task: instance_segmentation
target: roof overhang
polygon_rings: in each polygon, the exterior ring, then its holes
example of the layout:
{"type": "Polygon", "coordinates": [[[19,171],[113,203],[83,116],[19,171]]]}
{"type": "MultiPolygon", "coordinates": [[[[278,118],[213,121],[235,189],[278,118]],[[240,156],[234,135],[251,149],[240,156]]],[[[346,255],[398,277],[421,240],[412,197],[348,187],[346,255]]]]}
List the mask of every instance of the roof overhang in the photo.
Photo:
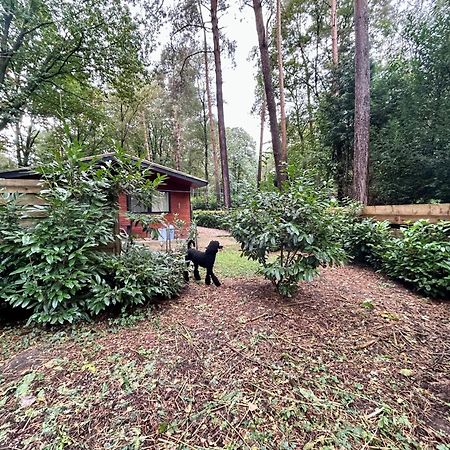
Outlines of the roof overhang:
{"type": "MultiPolygon", "coordinates": [[[[147,168],[154,173],[168,176],[168,177],[177,179],[189,184],[191,188],[198,188],[206,186],[208,183],[207,181],[168,167],[143,159],[131,156],[127,156],[138,163],[140,163],[143,168],[147,168]]],[[[12,169],[0,172],[0,178],[13,179],[39,179],[41,176],[30,167],[23,167],[16,169],[12,169]]],[[[115,153],[106,153],[104,154],[81,158],[85,161],[97,160],[98,164],[110,162],[113,163],[116,161],[115,153]]]]}

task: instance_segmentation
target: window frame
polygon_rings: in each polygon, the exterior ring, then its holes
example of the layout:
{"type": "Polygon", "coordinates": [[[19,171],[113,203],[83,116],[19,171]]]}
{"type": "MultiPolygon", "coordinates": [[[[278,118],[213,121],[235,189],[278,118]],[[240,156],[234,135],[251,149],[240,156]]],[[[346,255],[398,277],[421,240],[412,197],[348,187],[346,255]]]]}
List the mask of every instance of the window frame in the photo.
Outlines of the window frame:
{"type": "Polygon", "coordinates": [[[132,213],[141,214],[167,214],[171,212],[171,198],[170,191],[157,190],[156,192],[161,193],[163,193],[167,195],[167,203],[168,207],[167,211],[154,211],[152,210],[152,206],[148,206],[147,211],[136,212],[131,209],[132,205],[132,195],[127,195],[127,211],[132,213]]]}

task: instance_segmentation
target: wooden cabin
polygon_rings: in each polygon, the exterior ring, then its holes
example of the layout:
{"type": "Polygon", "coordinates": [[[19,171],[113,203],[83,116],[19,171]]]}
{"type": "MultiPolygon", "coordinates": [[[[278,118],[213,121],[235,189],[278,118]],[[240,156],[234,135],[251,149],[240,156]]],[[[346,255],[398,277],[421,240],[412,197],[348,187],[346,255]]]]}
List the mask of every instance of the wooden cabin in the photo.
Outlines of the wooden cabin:
{"type": "MultiPolygon", "coordinates": [[[[119,194],[119,227],[140,237],[146,237],[147,233],[143,231],[141,226],[134,226],[131,230],[130,221],[126,216],[127,212],[133,212],[141,214],[157,215],[164,214],[165,219],[169,224],[174,222],[175,218],[185,221],[185,230],[190,226],[192,217],[191,198],[191,193],[193,189],[207,186],[207,181],[159,164],[136,158],[136,161],[141,161],[141,168],[151,170],[151,179],[158,174],[165,175],[167,179],[157,187],[158,194],[153,197],[151,208],[145,208],[137,203],[132,196],[128,196],[124,193],[119,194]]],[[[4,189],[8,192],[16,192],[38,194],[40,187],[39,181],[40,175],[31,168],[19,168],[0,172],[0,189],[4,189]]],[[[115,156],[113,152],[84,159],[97,159],[99,165],[108,162],[114,163],[115,156]]]]}

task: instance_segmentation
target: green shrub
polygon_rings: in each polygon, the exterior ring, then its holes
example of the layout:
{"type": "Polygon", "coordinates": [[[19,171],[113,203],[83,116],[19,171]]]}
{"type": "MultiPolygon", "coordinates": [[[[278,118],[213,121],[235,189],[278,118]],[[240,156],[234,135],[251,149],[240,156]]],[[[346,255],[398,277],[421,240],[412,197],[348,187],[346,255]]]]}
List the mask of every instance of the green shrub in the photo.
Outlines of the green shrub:
{"type": "Polygon", "coordinates": [[[211,197],[207,198],[203,195],[204,196],[193,196],[192,199],[192,207],[194,211],[197,210],[216,210],[221,206],[217,204],[217,201],[215,197],[211,197]]]}
{"type": "Polygon", "coordinates": [[[317,273],[320,266],[342,263],[345,259],[345,253],[338,235],[344,223],[349,223],[349,218],[344,220],[346,214],[343,210],[335,211],[336,204],[331,198],[331,190],[327,183],[319,185],[312,179],[303,177],[290,182],[284,191],[271,191],[251,193],[246,200],[246,206],[237,211],[233,219],[232,234],[241,245],[242,253],[249,258],[258,261],[262,266],[261,273],[275,285],[279,293],[289,296],[293,294],[299,280],[312,280],[317,273]],[[268,259],[270,252],[278,252],[276,259],[268,259]]]}
{"type": "Polygon", "coordinates": [[[95,281],[91,289],[93,294],[87,304],[87,308],[90,313],[95,315],[113,305],[121,305],[123,309],[133,306],[142,304],[154,298],[172,298],[180,292],[184,284],[183,277],[183,271],[185,266],[184,258],[168,253],[152,252],[143,247],[134,246],[126,253],[119,255],[106,255],[102,260],[100,274],[95,275],[95,281]]]}
{"type": "Polygon", "coordinates": [[[434,297],[450,298],[450,221],[431,224],[425,220],[420,220],[408,227],[402,228],[402,233],[400,237],[392,239],[384,248],[382,259],[382,269],[387,275],[405,282],[424,294],[434,297]]]}
{"type": "Polygon", "coordinates": [[[368,263],[372,264],[375,268],[380,268],[382,263],[382,259],[385,247],[392,239],[392,234],[389,222],[385,221],[380,222],[372,219],[355,219],[350,225],[343,227],[344,232],[343,237],[344,249],[355,261],[368,263]]]}
{"type": "Polygon", "coordinates": [[[197,210],[193,212],[193,218],[197,225],[203,227],[210,228],[214,228],[226,230],[230,230],[230,215],[229,211],[219,210],[209,211],[211,210],[197,210]]]}
{"type": "Polygon", "coordinates": [[[0,299],[11,307],[31,310],[30,321],[53,324],[85,319],[101,311],[110,304],[122,304],[126,306],[157,296],[171,296],[178,291],[182,278],[178,265],[172,257],[153,256],[140,250],[117,258],[99,253],[98,248],[110,244],[115,238],[113,232],[118,216],[117,193],[122,192],[133,192],[144,201],[151,199],[151,195],[161,178],[149,181],[138,164],[118,153],[116,163],[99,168],[90,163],[80,161],[80,148],[67,148],[63,159],[56,158],[40,169],[47,188],[40,194],[47,205],[28,209],[45,213],[45,217],[39,219],[33,227],[26,228],[20,225],[25,210],[16,203],[20,196],[5,194],[0,202],[0,299]],[[101,290],[108,297],[102,300],[99,296],[101,290]]]}
{"type": "Polygon", "coordinates": [[[434,297],[441,297],[445,298],[450,296],[450,222],[443,222],[432,224],[425,220],[421,220],[401,229],[399,235],[395,236],[390,229],[389,222],[378,222],[371,219],[355,220],[351,226],[346,229],[344,247],[354,260],[368,263],[392,278],[400,280],[422,293],[434,297]]]}
{"type": "MultiPolygon", "coordinates": [[[[114,239],[112,232],[115,219],[114,212],[110,206],[93,205],[74,197],[71,192],[60,187],[45,194],[47,215],[44,219],[39,220],[33,228],[23,228],[17,225],[12,230],[0,215],[0,271],[1,275],[0,288],[0,296],[13,307],[26,308],[32,310],[31,320],[42,323],[61,323],[86,317],[84,303],[89,294],[89,287],[97,271],[99,256],[95,249],[100,245],[106,245],[114,239]]],[[[100,203],[103,198],[98,192],[96,198],[100,203]]],[[[14,207],[11,201],[7,205],[11,212],[14,207]]]]}

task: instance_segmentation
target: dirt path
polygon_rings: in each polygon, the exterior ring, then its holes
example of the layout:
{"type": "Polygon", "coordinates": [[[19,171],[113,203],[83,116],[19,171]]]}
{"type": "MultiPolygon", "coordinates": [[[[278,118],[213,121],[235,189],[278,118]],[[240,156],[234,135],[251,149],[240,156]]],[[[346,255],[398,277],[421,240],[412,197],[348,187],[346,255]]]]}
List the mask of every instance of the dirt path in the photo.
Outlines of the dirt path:
{"type": "Polygon", "coordinates": [[[141,310],[137,316],[47,332],[21,328],[0,330],[2,347],[0,387],[0,449],[221,449],[336,449],[341,448],[448,449],[450,431],[448,407],[450,400],[450,305],[429,302],[365,268],[345,267],[324,270],[319,279],[302,285],[297,295],[289,301],[278,297],[268,282],[259,278],[240,280],[225,279],[221,288],[191,283],[180,298],[162,303],[154,310],[141,310]]]}
{"type": "Polygon", "coordinates": [[[203,250],[208,244],[211,240],[216,240],[220,242],[225,248],[230,249],[240,249],[239,245],[235,239],[230,235],[230,233],[224,230],[215,229],[211,228],[197,227],[198,231],[198,246],[200,250],[203,250]]]}
{"type": "MultiPolygon", "coordinates": [[[[215,229],[211,228],[197,227],[198,233],[198,247],[200,250],[204,250],[211,240],[217,240],[225,247],[229,249],[239,249],[239,245],[235,239],[230,235],[230,233],[224,230],[215,229]]],[[[141,239],[136,241],[154,250],[160,250],[164,248],[164,243],[157,240],[149,239],[141,239]]],[[[174,249],[177,245],[176,241],[172,243],[174,249]]]]}

